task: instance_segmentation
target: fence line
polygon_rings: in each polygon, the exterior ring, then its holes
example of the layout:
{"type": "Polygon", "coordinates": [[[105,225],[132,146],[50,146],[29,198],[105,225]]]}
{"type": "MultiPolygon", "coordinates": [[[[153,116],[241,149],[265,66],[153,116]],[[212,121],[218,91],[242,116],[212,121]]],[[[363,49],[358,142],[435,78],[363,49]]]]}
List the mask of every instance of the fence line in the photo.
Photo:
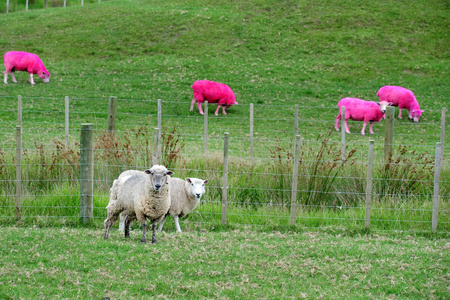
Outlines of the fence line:
{"type": "MultiPolygon", "coordinates": [[[[6,10],[5,12],[6,14],[10,13],[10,7],[11,9],[10,0],[6,0],[6,10]]],[[[47,9],[48,7],[48,3],[49,1],[52,2],[52,0],[44,0],[43,3],[43,9],[47,9]]],[[[29,0],[26,0],[25,5],[25,11],[28,11],[29,9],[29,0]]],[[[84,0],[77,0],[76,2],[80,3],[81,6],[84,6],[84,0]]],[[[67,0],[64,0],[62,7],[67,7],[67,0]]],[[[54,7],[58,7],[62,5],[54,5],[56,6],[51,6],[54,7]]],[[[16,6],[16,8],[15,12],[19,11],[16,6]]],[[[98,0],[98,3],[101,3],[101,0],[98,0]]],[[[70,2],[74,2],[76,1],[72,1],[70,2]]],[[[102,0],[104,1],[106,0],[102,0]]],[[[35,6],[37,6],[36,4],[35,6]]]]}
{"type": "MultiPolygon", "coordinates": [[[[229,201],[230,193],[242,191],[255,191],[258,189],[252,188],[233,187],[233,183],[229,186],[229,177],[238,174],[253,174],[259,176],[264,176],[269,175],[289,178],[293,178],[291,187],[274,189],[266,188],[261,190],[267,191],[280,192],[291,192],[291,224],[296,224],[295,220],[298,212],[297,208],[308,207],[313,207],[313,206],[295,202],[298,192],[303,193],[317,193],[341,195],[366,195],[365,218],[352,218],[347,220],[356,221],[364,220],[367,228],[371,227],[370,221],[375,221],[379,219],[370,217],[370,211],[380,210],[389,208],[375,208],[371,206],[372,196],[398,196],[397,192],[390,194],[388,190],[382,193],[372,192],[372,184],[379,181],[390,182],[402,182],[404,178],[373,178],[368,171],[366,177],[348,177],[331,175],[327,176],[298,172],[295,166],[298,161],[298,154],[292,158],[283,158],[275,159],[272,157],[261,159],[284,162],[294,165],[291,173],[286,170],[282,173],[278,172],[241,172],[228,169],[228,160],[242,159],[242,157],[229,155],[229,146],[233,145],[233,141],[252,140],[259,141],[253,137],[253,130],[250,130],[250,137],[246,138],[238,138],[226,133],[223,142],[224,147],[223,164],[223,171],[212,169],[208,170],[202,169],[197,170],[187,169],[190,172],[211,172],[215,174],[222,173],[222,224],[227,224],[231,222],[227,217],[240,215],[232,211],[230,213],[227,209],[228,204],[243,204],[247,205],[248,202],[243,202],[229,201]],[[315,178],[338,179],[355,179],[366,181],[367,185],[364,193],[338,192],[333,190],[307,189],[298,189],[295,184],[299,181],[295,178],[304,178],[310,180],[315,178]]],[[[367,165],[368,169],[372,169],[374,165],[383,166],[431,166],[435,169],[434,179],[430,180],[412,179],[408,179],[408,182],[434,183],[433,200],[433,206],[431,210],[423,210],[423,211],[432,213],[432,220],[424,221],[394,220],[397,222],[417,222],[430,223],[432,226],[432,231],[437,232],[437,224],[445,224],[449,223],[438,219],[439,213],[447,213],[447,210],[439,209],[439,204],[440,200],[448,198],[448,196],[438,194],[440,189],[439,184],[449,182],[440,179],[440,172],[443,150],[442,144],[436,145],[436,153],[434,159],[434,166],[430,163],[422,164],[393,163],[384,156],[384,163],[373,163],[373,151],[374,141],[369,142],[369,149],[372,147],[372,152],[369,150],[368,161],[363,161],[355,162],[363,165],[367,165]]],[[[94,216],[90,212],[94,207],[92,199],[94,195],[93,190],[93,186],[94,182],[101,183],[109,183],[110,180],[94,180],[94,176],[80,175],[80,209],[83,220],[87,221],[92,220],[94,216]],[[84,181],[88,182],[92,186],[92,190],[85,190],[82,186],[84,181]],[[91,198],[86,203],[81,199],[87,195],[91,198]],[[83,211],[88,208],[88,212],[83,211]]],[[[111,97],[108,105],[109,109],[105,119],[108,121],[104,129],[97,129],[96,132],[108,132],[116,134],[121,132],[128,133],[128,131],[117,131],[115,123],[117,102],[111,97]]],[[[20,130],[20,140],[18,133],[16,139],[17,143],[16,150],[16,155],[17,161],[21,161],[18,165],[22,166],[33,165],[24,163],[18,158],[25,149],[40,151],[42,148],[22,148],[22,142],[23,118],[22,114],[23,110],[22,97],[18,98],[18,118],[17,123],[21,123],[20,130]]],[[[158,126],[154,132],[155,140],[153,144],[153,153],[161,158],[161,130],[163,118],[161,100],[158,100],[157,121],[158,126]]],[[[219,137],[212,139],[208,133],[208,117],[206,112],[204,124],[204,132],[203,136],[205,144],[203,155],[196,155],[200,158],[209,157],[207,144],[208,140],[212,140],[221,144],[221,140],[219,137]]],[[[94,148],[93,137],[89,137],[90,141],[89,146],[85,146],[82,138],[82,144],[80,147],[80,155],[86,149],[90,149],[91,156],[94,157],[94,153],[98,153],[111,151],[109,148],[94,148]]],[[[65,125],[66,141],[68,141],[69,123],[69,98],[65,97],[65,125]]],[[[445,108],[442,111],[440,138],[444,142],[445,118],[445,108]]],[[[110,164],[96,164],[92,162],[92,171],[96,167],[106,168],[111,167],[122,168],[123,164],[112,165],[110,164]]],[[[27,198],[29,195],[23,193],[23,185],[20,189],[16,189],[16,194],[17,199],[27,198]]],[[[317,208],[349,208],[349,206],[341,205],[328,206],[326,205],[318,205],[317,208]]],[[[86,132],[93,136],[94,130],[92,124],[89,128],[81,129],[81,136],[86,132]]],[[[253,128],[253,105],[250,106],[249,128],[253,128]]],[[[410,194],[408,193],[400,196],[411,197],[429,197],[429,194],[410,194]]],[[[17,171],[16,183],[30,183],[32,180],[17,179],[22,170],[17,171]]],[[[320,145],[324,141],[302,139],[303,142],[320,145]]],[[[298,121],[296,112],[293,119],[293,126],[292,131],[297,131],[297,125],[298,121]]],[[[91,160],[86,158],[82,158],[79,163],[80,169],[86,164],[81,161],[91,160]]],[[[336,161],[330,160],[320,160],[319,163],[336,163],[336,161]]],[[[422,211],[418,209],[405,209],[397,208],[398,210],[407,211],[422,211]]],[[[317,163],[317,160],[305,160],[301,163],[317,163]]],[[[145,154],[145,151],[132,150],[133,153],[137,153],[145,154]]],[[[21,206],[17,200],[16,208],[19,213],[21,206]]],[[[61,166],[74,166],[71,164],[57,164],[61,166]]],[[[300,137],[296,136],[296,145],[300,141],[300,137]]],[[[210,187],[212,189],[220,189],[218,185],[210,187]]],[[[190,153],[186,154],[180,154],[190,157],[194,156],[190,153]]],[[[300,149],[296,146],[294,151],[296,154],[300,149]]],[[[1,169],[9,164],[0,164],[1,169]]],[[[167,152],[166,154],[177,154],[177,152],[167,152]]],[[[121,150],[111,150],[118,154],[121,150]]],[[[281,217],[289,221],[289,216],[281,217]]],[[[66,149],[68,149],[68,142],[65,142],[66,149]]],[[[275,143],[281,139],[271,140],[275,143]]],[[[35,206],[22,206],[22,208],[27,207],[37,207],[35,206]]],[[[339,143],[336,141],[328,141],[331,143],[339,143]]],[[[389,146],[393,146],[394,142],[390,142],[389,146]]],[[[265,138],[265,143],[271,139],[265,138]]],[[[40,179],[36,182],[45,182],[40,179]]],[[[346,142],[344,138],[341,144],[346,142]]],[[[344,155],[340,157],[344,161],[344,155]]],[[[47,164],[35,164],[44,166],[47,164]]],[[[0,180],[0,182],[6,182],[6,180],[0,180]]],[[[270,205],[272,205],[272,198],[270,200],[270,205]]],[[[215,154],[210,157],[217,157],[215,154]]],[[[59,152],[59,147],[55,149],[59,152]]],[[[195,136],[201,137],[201,134],[195,136]]],[[[305,218],[303,215],[300,219],[305,218]]],[[[425,147],[424,145],[416,145],[425,147]]],[[[53,166],[56,164],[48,164],[53,166]]],[[[282,207],[287,207],[286,204],[282,207]]]]}

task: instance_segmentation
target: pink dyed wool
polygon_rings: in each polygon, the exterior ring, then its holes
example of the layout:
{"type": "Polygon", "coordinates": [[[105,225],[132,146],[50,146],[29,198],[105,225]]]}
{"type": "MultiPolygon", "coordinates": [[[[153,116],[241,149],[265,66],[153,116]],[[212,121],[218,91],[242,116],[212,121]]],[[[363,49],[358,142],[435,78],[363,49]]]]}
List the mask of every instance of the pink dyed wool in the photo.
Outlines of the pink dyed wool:
{"type": "Polygon", "coordinates": [[[349,119],[359,121],[364,121],[363,127],[360,134],[365,134],[365,128],[370,121],[370,133],[373,134],[374,133],[372,127],[374,122],[379,122],[383,117],[386,110],[386,107],[390,105],[390,103],[384,102],[377,103],[373,101],[367,101],[355,98],[344,98],[339,101],[338,105],[339,109],[339,113],[335,120],[335,129],[339,131],[339,126],[341,118],[342,111],[342,107],[345,106],[345,129],[347,133],[350,133],[349,128],[347,123],[349,119]]]}
{"type": "Polygon", "coordinates": [[[197,104],[200,114],[204,115],[201,105],[204,101],[208,101],[208,103],[219,103],[214,115],[218,115],[219,110],[222,105],[222,110],[223,114],[226,114],[225,109],[228,109],[230,106],[238,104],[235,99],[235,95],[231,89],[228,85],[216,82],[205,80],[198,80],[192,85],[193,93],[194,98],[193,98],[190,109],[192,111],[194,107],[194,104],[197,100],[197,104]]]}
{"type": "Polygon", "coordinates": [[[36,54],[25,52],[13,51],[9,51],[4,56],[4,62],[5,68],[4,83],[7,84],[7,77],[9,73],[14,83],[18,83],[14,75],[14,71],[26,71],[31,75],[29,80],[31,84],[35,84],[33,78],[33,74],[37,74],[39,78],[43,79],[45,82],[49,82],[50,77],[50,73],[48,72],[40,58],[36,54]]]}
{"type": "Polygon", "coordinates": [[[392,102],[392,105],[399,107],[399,113],[398,118],[401,119],[402,117],[402,109],[405,108],[408,112],[408,117],[416,122],[418,122],[423,112],[420,108],[418,103],[412,91],[402,87],[398,86],[385,86],[380,88],[377,94],[380,101],[392,102]]]}

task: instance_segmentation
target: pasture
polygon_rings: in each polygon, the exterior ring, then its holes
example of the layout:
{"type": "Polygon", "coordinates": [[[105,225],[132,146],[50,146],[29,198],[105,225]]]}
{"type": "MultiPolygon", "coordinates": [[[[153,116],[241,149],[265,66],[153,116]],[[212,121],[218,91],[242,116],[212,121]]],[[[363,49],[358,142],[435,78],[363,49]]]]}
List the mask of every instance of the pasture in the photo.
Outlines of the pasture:
{"type": "Polygon", "coordinates": [[[449,109],[449,8],[444,1],[278,1],[260,0],[208,1],[141,0],[87,1],[83,7],[71,3],[66,7],[36,8],[44,1],[36,0],[33,9],[23,12],[22,0],[15,1],[17,10],[7,14],[0,13],[0,54],[13,50],[38,53],[52,77],[47,85],[35,76],[36,85],[27,84],[28,73],[17,73],[18,84],[0,84],[0,227],[1,271],[0,297],[7,298],[157,298],[342,298],[344,290],[354,298],[447,298],[449,282],[450,177],[448,137],[438,178],[435,173],[435,150],[443,132],[450,133],[449,116],[442,120],[443,107],[449,109]],[[158,98],[162,107],[162,162],[182,178],[190,176],[210,179],[204,201],[181,224],[183,235],[174,234],[173,218],[168,220],[156,245],[140,245],[140,229],[136,224],[128,241],[115,228],[109,240],[101,239],[110,184],[123,170],[148,168],[155,153],[154,129],[158,120],[158,98]],[[341,151],[341,133],[333,130],[338,101],[345,96],[377,101],[376,90],[385,85],[399,85],[413,90],[424,113],[419,123],[394,119],[394,155],[388,164],[383,156],[385,121],[374,124],[375,135],[360,136],[362,122],[349,122],[351,133],[345,136],[345,158],[341,151]],[[189,108],[192,97],[192,83],[200,78],[226,83],[235,91],[237,103],[224,115],[214,116],[215,105],[209,105],[207,133],[208,150],[204,152],[205,118],[189,108]],[[88,225],[80,221],[80,123],[94,124],[94,171],[93,220],[88,225]],[[294,225],[290,224],[295,135],[295,105],[299,110],[300,157],[294,225]],[[370,229],[364,228],[369,139],[375,143],[370,229]],[[225,131],[230,133],[227,224],[221,223],[225,131]],[[111,95],[118,98],[116,133],[107,133],[108,102],[111,95]],[[431,234],[432,205],[437,182],[439,186],[438,233],[431,234]],[[17,126],[21,114],[21,180],[17,180],[17,126]],[[254,158],[250,157],[250,109],[254,108],[254,158]],[[70,122],[67,146],[65,142],[66,95],[70,122]],[[17,199],[21,200],[21,218],[16,218],[17,199]],[[22,100],[22,110],[17,109],[19,95],[22,100]]]}
{"type": "Polygon", "coordinates": [[[199,226],[195,231],[178,234],[172,232],[160,234],[156,245],[140,243],[140,230],[132,231],[130,240],[125,240],[117,231],[113,232],[109,240],[102,240],[102,228],[85,228],[55,227],[51,228],[2,226],[0,238],[0,296],[4,299],[88,298],[131,299],[157,298],[168,299],[234,299],[238,298],[287,299],[342,299],[344,294],[353,299],[366,299],[370,297],[377,299],[447,299],[448,295],[450,258],[448,254],[450,244],[448,238],[410,235],[394,235],[352,234],[330,230],[297,232],[285,231],[260,232],[248,227],[238,230],[205,230],[199,226]]]}

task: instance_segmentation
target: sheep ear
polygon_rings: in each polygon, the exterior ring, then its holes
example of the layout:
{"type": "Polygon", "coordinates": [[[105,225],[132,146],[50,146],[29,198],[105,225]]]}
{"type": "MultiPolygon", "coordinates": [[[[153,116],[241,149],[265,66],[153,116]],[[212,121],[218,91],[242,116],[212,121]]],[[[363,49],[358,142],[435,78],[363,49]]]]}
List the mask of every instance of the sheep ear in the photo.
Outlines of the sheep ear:
{"type": "Polygon", "coordinates": [[[152,171],[148,170],[143,171],[147,174],[151,174],[151,172],[152,171]]]}
{"type": "Polygon", "coordinates": [[[391,102],[389,102],[388,105],[391,106],[394,104],[391,102]]]}
{"type": "Polygon", "coordinates": [[[204,184],[207,184],[209,181],[210,180],[204,180],[204,184]]]}
{"type": "Polygon", "coordinates": [[[185,178],[185,179],[188,183],[192,183],[191,179],[189,178],[185,178]]]}
{"type": "Polygon", "coordinates": [[[166,175],[170,175],[170,176],[174,174],[174,172],[169,170],[168,171],[166,174],[166,175]]]}

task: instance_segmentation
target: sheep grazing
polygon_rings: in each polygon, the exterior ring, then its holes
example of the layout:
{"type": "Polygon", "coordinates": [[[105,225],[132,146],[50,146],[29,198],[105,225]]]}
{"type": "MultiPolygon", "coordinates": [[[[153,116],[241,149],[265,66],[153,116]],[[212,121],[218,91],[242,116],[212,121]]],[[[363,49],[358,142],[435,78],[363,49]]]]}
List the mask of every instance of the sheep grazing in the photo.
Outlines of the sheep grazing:
{"type": "Polygon", "coordinates": [[[177,232],[182,232],[179,223],[179,218],[186,216],[199,204],[202,196],[205,192],[205,185],[209,181],[196,178],[187,178],[183,180],[179,178],[171,178],[170,186],[171,192],[171,197],[172,203],[170,208],[168,212],[162,220],[158,229],[161,232],[166,219],[169,214],[174,218],[175,223],[177,232]]]}
{"type": "Polygon", "coordinates": [[[377,103],[373,101],[367,101],[355,98],[344,98],[339,101],[338,105],[339,109],[339,113],[335,120],[335,129],[339,131],[339,125],[341,118],[341,107],[344,106],[345,108],[345,129],[347,133],[350,133],[348,125],[348,119],[360,121],[364,121],[364,124],[360,134],[365,135],[365,128],[370,121],[370,133],[373,134],[374,133],[372,127],[374,122],[379,122],[385,114],[387,105],[388,106],[392,104],[382,101],[384,102],[377,103]]]}
{"type": "Polygon", "coordinates": [[[219,110],[222,105],[222,113],[226,115],[225,109],[228,109],[230,106],[239,104],[235,100],[235,96],[233,92],[229,86],[225,84],[215,82],[206,80],[199,80],[194,82],[192,86],[193,92],[194,97],[191,104],[190,111],[194,110],[194,104],[197,100],[197,104],[200,114],[204,115],[201,105],[204,101],[208,101],[208,103],[219,103],[214,115],[218,115],[219,110]]]}
{"type": "Polygon", "coordinates": [[[104,222],[105,226],[105,231],[104,238],[108,239],[110,229],[117,220],[120,213],[124,211],[127,216],[125,223],[125,237],[129,237],[129,230],[131,222],[136,219],[143,225],[143,236],[141,242],[146,244],[147,217],[152,225],[152,244],[156,243],[156,224],[161,221],[167,213],[171,205],[170,190],[170,176],[174,173],[161,165],[155,165],[148,170],[142,172],[136,171],[126,171],[127,173],[114,182],[113,186],[110,193],[110,200],[107,209],[107,218],[104,222]]]}
{"type": "Polygon", "coordinates": [[[26,71],[31,75],[29,80],[32,85],[34,85],[33,74],[37,74],[39,78],[43,79],[44,82],[49,82],[50,78],[50,73],[48,72],[40,58],[35,54],[26,52],[10,51],[4,55],[5,74],[4,79],[4,83],[7,84],[7,78],[9,73],[14,83],[18,83],[14,75],[14,71],[26,71]]]}
{"type": "Polygon", "coordinates": [[[402,109],[405,108],[409,113],[408,117],[415,122],[418,122],[422,114],[423,110],[420,109],[418,102],[415,97],[412,91],[402,87],[398,86],[384,86],[378,90],[377,95],[380,101],[391,102],[393,106],[399,106],[399,113],[398,118],[402,120],[402,109]]]}

